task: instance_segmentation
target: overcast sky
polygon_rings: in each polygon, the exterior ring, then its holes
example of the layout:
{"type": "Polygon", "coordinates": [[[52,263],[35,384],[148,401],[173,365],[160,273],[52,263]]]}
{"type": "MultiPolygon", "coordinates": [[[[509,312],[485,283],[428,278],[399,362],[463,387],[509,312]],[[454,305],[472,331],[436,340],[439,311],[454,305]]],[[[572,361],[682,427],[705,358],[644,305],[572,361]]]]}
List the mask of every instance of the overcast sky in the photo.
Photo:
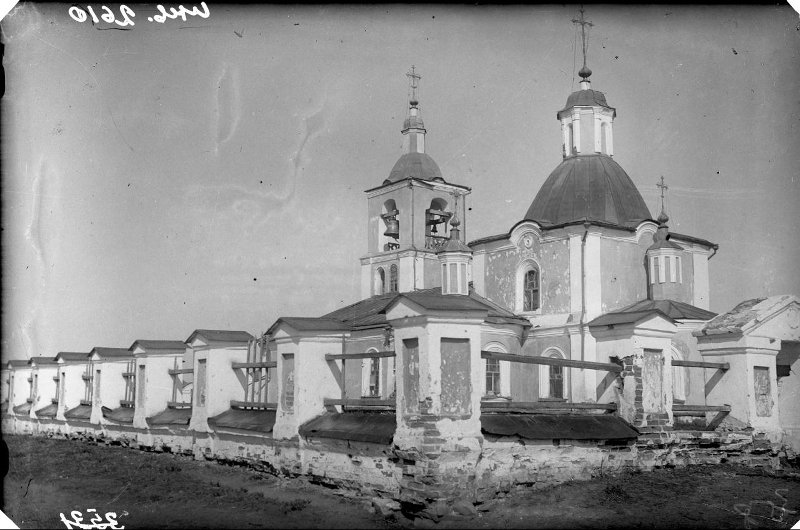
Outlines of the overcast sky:
{"type": "MultiPolygon", "coordinates": [[[[360,257],[366,253],[366,189],[381,185],[401,152],[401,128],[407,106],[407,72],[413,63],[421,75],[421,111],[428,131],[426,147],[448,182],[470,186],[467,240],[506,232],[524,215],[542,183],[562,159],[557,113],[576,86],[581,60],[573,20],[578,6],[506,7],[415,6],[333,7],[230,6],[210,3],[208,17],[147,22],[158,13],[151,6],[131,5],[136,25],[123,32],[106,23],[77,22],[68,15],[69,3],[18,6],[2,23],[6,91],[3,99],[2,162],[2,352],[4,359],[89,350],[95,346],[127,347],[136,339],[186,339],[196,328],[233,329],[262,333],[279,316],[317,316],[359,299],[360,257]]],[[[718,242],[720,250],[710,263],[712,311],[723,312],[746,298],[800,292],[800,56],[799,16],[788,7],[588,6],[586,18],[592,21],[588,57],[592,83],[616,110],[614,156],[635,182],[654,217],[659,209],[657,181],[663,174],[669,187],[667,205],[673,231],[718,242]]]]}

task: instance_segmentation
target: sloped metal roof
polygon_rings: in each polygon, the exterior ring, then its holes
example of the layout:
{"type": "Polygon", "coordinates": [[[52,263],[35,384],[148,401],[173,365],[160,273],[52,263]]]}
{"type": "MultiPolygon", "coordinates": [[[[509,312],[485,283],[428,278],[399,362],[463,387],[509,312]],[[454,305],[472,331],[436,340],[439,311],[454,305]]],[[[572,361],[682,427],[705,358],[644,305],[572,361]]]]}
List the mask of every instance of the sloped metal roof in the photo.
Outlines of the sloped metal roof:
{"type": "Polygon", "coordinates": [[[631,228],[652,217],[640,193],[628,175],[616,161],[604,154],[568,156],[555,168],[540,189],[527,212],[524,218],[537,222],[544,227],[584,220],[608,223],[631,228]]]}
{"type": "Polygon", "coordinates": [[[88,405],[79,405],[65,412],[64,415],[66,419],[88,420],[90,419],[92,407],[88,405]]]}
{"type": "Polygon", "coordinates": [[[415,178],[429,181],[438,179],[444,181],[441,171],[435,161],[428,155],[424,153],[413,152],[404,154],[397,160],[384,184],[397,182],[409,178],[415,178]]]}
{"type": "Polygon", "coordinates": [[[50,404],[40,409],[35,411],[36,416],[40,418],[52,418],[56,416],[57,410],[57,404],[50,404]]]}
{"type": "Polygon", "coordinates": [[[660,315],[669,320],[673,320],[668,317],[664,313],[657,309],[645,309],[647,310],[608,313],[600,316],[594,319],[587,324],[589,327],[617,325],[624,324],[630,324],[638,322],[643,319],[655,315],[660,315]]]}
{"type": "Polygon", "coordinates": [[[697,320],[709,320],[715,317],[716,313],[703,309],[697,307],[687,303],[671,300],[642,300],[624,308],[617,312],[634,312],[650,310],[657,310],[669,317],[676,320],[686,319],[697,320]]]}
{"type": "Polygon", "coordinates": [[[798,298],[793,295],[776,295],[771,297],[751,299],[741,302],[731,310],[714,318],[699,331],[693,334],[697,336],[725,334],[736,334],[745,333],[781,310],[789,304],[798,303],[798,298]]]}
{"type": "Polygon", "coordinates": [[[228,342],[247,342],[255,338],[248,332],[242,331],[218,330],[196,329],[184,342],[189,343],[199,336],[203,338],[207,341],[228,342]]]}
{"type": "Polygon", "coordinates": [[[394,413],[370,413],[349,412],[345,413],[328,413],[313,419],[307,422],[299,427],[299,434],[304,437],[310,437],[327,438],[376,443],[388,445],[392,442],[396,428],[396,418],[394,413]]]}
{"type": "Polygon", "coordinates": [[[483,432],[501,436],[519,436],[523,438],[535,440],[551,439],[570,440],[625,440],[637,438],[639,434],[637,430],[619,417],[612,415],[543,414],[498,414],[486,413],[481,415],[481,426],[483,432]]]}
{"type": "Polygon", "coordinates": [[[129,350],[133,350],[137,344],[145,350],[178,350],[185,351],[186,345],[184,342],[175,340],[141,340],[141,339],[133,342],[129,350]]]}
{"type": "Polygon", "coordinates": [[[28,415],[30,412],[31,407],[31,403],[25,403],[13,407],[13,411],[15,414],[24,415],[28,415]]]}
{"type": "Polygon", "coordinates": [[[81,361],[85,361],[89,358],[89,353],[85,352],[60,352],[55,356],[56,360],[60,358],[67,362],[81,361]]]}
{"type": "Polygon", "coordinates": [[[29,360],[15,359],[13,359],[8,361],[7,365],[12,368],[27,367],[28,367],[29,363],[29,360]]]}
{"type": "Polygon", "coordinates": [[[128,348],[124,348],[100,347],[96,347],[91,350],[90,355],[96,354],[102,358],[112,358],[131,357],[132,353],[128,348]]]}
{"type": "Polygon", "coordinates": [[[276,419],[276,411],[272,410],[252,410],[230,409],[221,414],[207,419],[208,425],[215,429],[222,429],[226,428],[246,430],[268,433],[272,432],[273,427],[276,419]]]}
{"type": "Polygon", "coordinates": [[[54,357],[38,356],[36,357],[32,357],[29,361],[29,363],[35,363],[38,365],[53,365],[58,364],[54,357]]]}
{"type": "Polygon", "coordinates": [[[486,321],[493,323],[512,323],[530,327],[530,323],[526,318],[520,317],[472,291],[468,296],[460,295],[442,295],[440,286],[428,289],[401,293],[389,293],[365,299],[327,314],[321,318],[338,320],[348,325],[353,329],[384,326],[388,324],[385,314],[387,307],[393,303],[396,298],[404,296],[429,310],[483,309],[488,311],[486,321]]]}
{"type": "Polygon", "coordinates": [[[136,410],[132,407],[120,407],[113,409],[104,406],[100,408],[105,419],[119,423],[129,424],[133,422],[133,418],[136,410]]]}
{"type": "Polygon", "coordinates": [[[187,407],[185,408],[168,408],[157,414],[151,417],[146,418],[147,424],[151,426],[166,425],[188,425],[192,414],[192,407],[187,407]]]}
{"type": "Polygon", "coordinates": [[[564,108],[558,113],[576,106],[599,106],[614,110],[614,116],[615,114],[615,109],[609,106],[606,100],[605,93],[591,89],[586,89],[573,92],[569,96],[564,108]]]}

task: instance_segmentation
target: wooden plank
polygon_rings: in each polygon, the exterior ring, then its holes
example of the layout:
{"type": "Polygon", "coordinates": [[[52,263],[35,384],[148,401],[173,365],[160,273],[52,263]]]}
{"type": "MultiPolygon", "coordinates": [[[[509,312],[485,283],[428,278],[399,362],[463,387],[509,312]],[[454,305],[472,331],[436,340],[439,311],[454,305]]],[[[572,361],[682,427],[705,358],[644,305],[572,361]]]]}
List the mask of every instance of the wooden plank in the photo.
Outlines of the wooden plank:
{"type": "Polygon", "coordinates": [[[377,352],[366,352],[362,353],[340,354],[325,354],[325,361],[340,360],[360,359],[371,358],[376,358],[395,357],[397,354],[393,351],[381,351],[377,352]]]}
{"type": "Polygon", "coordinates": [[[697,405],[677,404],[673,404],[673,412],[697,412],[701,413],[708,412],[713,412],[726,411],[730,412],[731,408],[729,405],[721,405],[717,406],[713,405],[697,405]]]}
{"type": "Polygon", "coordinates": [[[233,408],[248,408],[268,410],[277,410],[277,403],[254,402],[250,401],[241,401],[231,400],[229,405],[233,408]]]}
{"type": "Polygon", "coordinates": [[[373,408],[380,407],[389,407],[394,410],[396,404],[396,400],[392,399],[387,400],[370,398],[358,399],[340,399],[324,398],[324,406],[333,406],[338,405],[348,407],[348,408],[355,407],[373,408]]]}
{"type": "Polygon", "coordinates": [[[730,407],[728,407],[728,410],[723,410],[718,412],[714,418],[710,421],[706,428],[707,430],[712,431],[716,429],[730,412],[730,407]]]}
{"type": "Polygon", "coordinates": [[[587,369],[600,370],[617,373],[622,372],[623,368],[619,365],[612,363],[604,363],[585,361],[536,356],[525,356],[521,355],[487,351],[481,351],[481,357],[485,359],[492,359],[530,364],[535,364],[587,369]]]}
{"type": "Polygon", "coordinates": [[[699,361],[672,360],[672,366],[688,367],[692,367],[711,368],[715,369],[728,370],[730,367],[729,363],[718,363],[699,361]]]}
{"type": "Polygon", "coordinates": [[[277,368],[277,361],[265,361],[263,362],[236,362],[232,363],[232,369],[263,368],[277,368]]]}
{"type": "Polygon", "coordinates": [[[614,403],[580,403],[558,402],[547,401],[529,402],[502,402],[486,401],[481,403],[481,410],[511,411],[514,410],[595,410],[616,411],[618,406],[614,403]]]}
{"type": "Polygon", "coordinates": [[[172,369],[168,370],[169,375],[173,375],[188,374],[193,373],[193,368],[187,368],[183,369],[172,369]]]}

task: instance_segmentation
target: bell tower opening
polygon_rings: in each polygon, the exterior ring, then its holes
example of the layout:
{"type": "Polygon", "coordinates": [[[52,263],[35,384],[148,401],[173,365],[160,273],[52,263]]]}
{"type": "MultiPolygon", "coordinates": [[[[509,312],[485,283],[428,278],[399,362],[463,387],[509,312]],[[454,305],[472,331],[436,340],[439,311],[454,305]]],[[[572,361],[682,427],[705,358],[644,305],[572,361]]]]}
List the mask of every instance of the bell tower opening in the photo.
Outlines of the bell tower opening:
{"type": "Polygon", "coordinates": [[[447,202],[443,199],[438,198],[432,200],[429,207],[425,213],[425,228],[426,248],[433,249],[439,248],[448,239],[447,228],[452,212],[447,212],[447,202]]]}
{"type": "Polygon", "coordinates": [[[380,248],[384,251],[390,251],[399,249],[400,227],[399,213],[394,199],[389,199],[384,202],[381,217],[383,220],[383,227],[379,226],[383,231],[379,234],[380,248]]]}

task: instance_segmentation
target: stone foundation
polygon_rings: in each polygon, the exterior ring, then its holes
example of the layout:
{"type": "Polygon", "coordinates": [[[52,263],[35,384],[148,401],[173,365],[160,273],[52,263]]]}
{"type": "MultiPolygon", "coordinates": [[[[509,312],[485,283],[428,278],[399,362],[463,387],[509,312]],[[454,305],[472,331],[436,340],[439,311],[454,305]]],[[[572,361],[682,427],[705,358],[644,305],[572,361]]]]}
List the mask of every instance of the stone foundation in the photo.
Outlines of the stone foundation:
{"type": "MultiPolygon", "coordinates": [[[[165,429],[143,433],[127,426],[105,425],[100,429],[82,429],[72,425],[58,425],[57,421],[39,423],[39,436],[62,437],[149,450],[168,450],[176,453],[193,454],[196,459],[207,459],[242,464],[262,471],[289,476],[303,475],[328,486],[356,490],[365,495],[396,500],[407,514],[436,520],[519,487],[543,488],[574,480],[585,480],[619,472],[701,464],[737,464],[775,472],[787,466],[798,464],[798,457],[791,448],[764,434],[750,431],[722,432],[690,431],[667,431],[642,434],[637,440],[618,443],[566,440],[530,440],[515,436],[484,435],[480,440],[469,438],[457,442],[441,433],[435,422],[419,421],[425,433],[420,446],[402,450],[398,446],[323,438],[298,438],[277,441],[269,434],[230,431],[203,433],[165,429]]],[[[31,433],[30,422],[17,421],[18,434],[31,433]]]]}

